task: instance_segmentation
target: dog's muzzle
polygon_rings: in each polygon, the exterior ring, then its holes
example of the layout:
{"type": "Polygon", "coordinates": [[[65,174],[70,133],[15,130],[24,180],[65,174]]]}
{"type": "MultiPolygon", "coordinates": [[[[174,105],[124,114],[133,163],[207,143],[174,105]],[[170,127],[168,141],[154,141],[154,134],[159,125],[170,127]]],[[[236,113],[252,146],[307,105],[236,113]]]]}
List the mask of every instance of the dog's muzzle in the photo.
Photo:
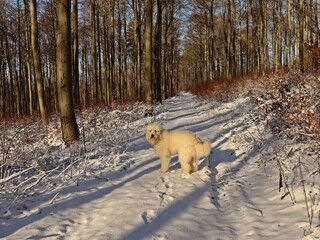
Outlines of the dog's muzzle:
{"type": "Polygon", "coordinates": [[[155,136],[156,135],[152,134],[150,136],[151,140],[153,138],[155,138],[155,136]]]}

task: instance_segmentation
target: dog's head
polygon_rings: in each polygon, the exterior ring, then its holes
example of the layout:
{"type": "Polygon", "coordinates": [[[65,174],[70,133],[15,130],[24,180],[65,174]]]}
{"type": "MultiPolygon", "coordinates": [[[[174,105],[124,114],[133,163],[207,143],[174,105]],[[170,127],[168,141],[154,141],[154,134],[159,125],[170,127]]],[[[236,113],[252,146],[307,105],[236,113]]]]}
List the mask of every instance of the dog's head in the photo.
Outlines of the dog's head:
{"type": "Polygon", "coordinates": [[[149,124],[146,129],[146,138],[148,142],[152,145],[154,145],[159,141],[161,140],[161,136],[164,129],[161,125],[157,123],[152,123],[154,124],[149,124]]]}

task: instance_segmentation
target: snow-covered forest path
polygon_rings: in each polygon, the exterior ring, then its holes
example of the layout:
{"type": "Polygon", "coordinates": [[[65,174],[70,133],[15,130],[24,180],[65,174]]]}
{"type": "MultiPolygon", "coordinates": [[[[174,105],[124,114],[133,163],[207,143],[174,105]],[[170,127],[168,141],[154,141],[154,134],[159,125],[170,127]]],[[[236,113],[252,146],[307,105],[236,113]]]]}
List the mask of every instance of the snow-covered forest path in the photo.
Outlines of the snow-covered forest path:
{"type": "Polygon", "coordinates": [[[5,221],[0,227],[0,236],[9,239],[122,239],[238,239],[299,239],[302,235],[301,227],[306,227],[305,217],[294,213],[302,210],[297,205],[293,206],[289,199],[281,200],[277,192],[277,173],[275,166],[264,166],[259,155],[259,146],[269,138],[263,134],[254,113],[249,98],[240,98],[233,102],[220,104],[205,100],[200,100],[187,92],[165,101],[163,106],[157,107],[155,118],[141,119],[145,126],[150,122],[156,121],[162,123],[167,130],[186,129],[196,132],[201,138],[210,138],[212,145],[212,153],[209,159],[203,159],[200,163],[199,171],[184,179],[179,176],[180,166],[176,156],[171,161],[170,174],[159,174],[160,163],[146,139],[142,128],[137,135],[131,136],[125,153],[118,156],[123,164],[122,171],[102,171],[99,178],[89,180],[44,195],[36,197],[28,214],[22,215],[5,221]],[[58,192],[57,198],[52,200],[58,192]]]}

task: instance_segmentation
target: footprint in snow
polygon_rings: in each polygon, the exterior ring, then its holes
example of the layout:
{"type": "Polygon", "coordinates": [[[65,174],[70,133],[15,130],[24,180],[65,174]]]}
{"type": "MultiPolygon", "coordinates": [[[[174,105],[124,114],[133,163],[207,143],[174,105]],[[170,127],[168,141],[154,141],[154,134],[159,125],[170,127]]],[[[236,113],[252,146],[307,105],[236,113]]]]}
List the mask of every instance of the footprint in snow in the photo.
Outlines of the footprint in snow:
{"type": "Polygon", "coordinates": [[[207,182],[211,181],[211,177],[210,177],[212,173],[212,171],[208,168],[210,167],[205,166],[202,170],[198,171],[198,175],[202,181],[207,182]]]}
{"type": "Polygon", "coordinates": [[[160,181],[156,186],[157,189],[159,194],[160,200],[160,206],[165,206],[170,202],[174,200],[174,199],[173,195],[172,197],[173,191],[172,187],[175,185],[171,182],[170,183],[169,177],[166,175],[162,177],[160,177],[160,181]]]}
{"type": "Polygon", "coordinates": [[[169,176],[165,175],[165,176],[159,178],[163,181],[161,182],[169,182],[169,176]]]}
{"type": "Polygon", "coordinates": [[[169,238],[165,235],[163,236],[159,234],[155,235],[153,235],[152,238],[152,240],[168,240],[169,238]]]}
{"type": "Polygon", "coordinates": [[[141,216],[145,224],[149,224],[150,223],[156,218],[157,214],[155,210],[154,209],[150,209],[146,211],[141,214],[141,216]]]}

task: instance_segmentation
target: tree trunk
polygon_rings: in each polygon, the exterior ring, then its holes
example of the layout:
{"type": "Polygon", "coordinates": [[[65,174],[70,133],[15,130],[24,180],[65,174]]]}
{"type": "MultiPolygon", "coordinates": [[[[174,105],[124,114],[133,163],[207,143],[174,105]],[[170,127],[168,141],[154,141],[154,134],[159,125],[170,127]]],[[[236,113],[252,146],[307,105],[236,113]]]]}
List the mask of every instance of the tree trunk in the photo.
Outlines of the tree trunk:
{"type": "Polygon", "coordinates": [[[292,55],[291,51],[292,47],[292,41],[291,18],[291,0],[287,0],[287,27],[286,40],[286,44],[287,66],[290,68],[292,64],[292,55]]]}
{"type": "Polygon", "coordinates": [[[115,89],[115,18],[115,0],[111,0],[110,3],[110,46],[110,87],[112,95],[111,98],[113,101],[115,89]]]}
{"type": "Polygon", "coordinates": [[[145,100],[148,107],[146,114],[148,115],[152,115],[153,113],[153,94],[152,67],[152,6],[153,8],[152,0],[145,0],[145,15],[146,13],[145,22],[145,76],[144,80],[145,90],[145,100]]]}
{"type": "Polygon", "coordinates": [[[304,2],[303,0],[299,0],[299,11],[298,15],[299,21],[298,19],[299,27],[299,55],[300,71],[303,72],[304,72],[304,31],[305,17],[304,6],[304,2]]]}
{"type": "Polygon", "coordinates": [[[246,73],[248,74],[251,69],[250,70],[250,65],[249,61],[250,57],[249,46],[250,48],[249,41],[249,10],[250,12],[249,8],[249,4],[247,0],[246,7],[246,73]]]}
{"type": "Polygon", "coordinates": [[[156,87],[156,101],[161,103],[162,104],[161,82],[161,72],[162,44],[162,12],[163,4],[161,0],[157,0],[157,25],[156,38],[155,57],[155,67],[156,87]]]}
{"type": "Polygon", "coordinates": [[[123,3],[124,9],[123,19],[124,25],[124,29],[123,50],[123,54],[124,76],[124,98],[128,99],[129,95],[129,89],[131,89],[131,85],[132,81],[129,80],[128,75],[128,55],[127,44],[126,44],[128,40],[127,31],[127,18],[126,14],[127,10],[127,7],[125,3],[123,3]]]}
{"type": "MultiPolygon", "coordinates": [[[[108,107],[109,106],[111,105],[111,97],[110,78],[110,63],[109,58],[110,60],[109,47],[110,43],[109,42],[109,31],[110,27],[108,26],[109,24],[109,17],[106,13],[103,18],[103,48],[104,60],[103,58],[104,66],[104,72],[103,89],[104,101],[108,107]]],[[[108,11],[106,10],[105,10],[106,12],[108,11]]]]}
{"type": "Polygon", "coordinates": [[[34,67],[35,73],[36,82],[37,90],[39,105],[43,127],[47,127],[48,123],[44,95],[44,89],[43,78],[41,68],[40,49],[38,39],[38,35],[37,14],[37,5],[36,0],[31,0],[30,3],[31,28],[32,33],[31,34],[31,42],[33,54],[34,67]]]}
{"type": "Polygon", "coordinates": [[[97,71],[97,59],[96,40],[96,24],[95,20],[96,12],[96,5],[95,0],[90,0],[90,16],[91,36],[91,58],[92,70],[91,68],[92,76],[92,99],[96,100],[94,101],[97,102],[98,102],[98,90],[97,71]]]}
{"type": "Polygon", "coordinates": [[[133,9],[134,15],[133,26],[134,24],[134,47],[135,45],[134,52],[134,60],[135,67],[134,65],[135,73],[135,84],[136,88],[137,96],[140,102],[142,100],[141,73],[141,37],[140,28],[141,24],[140,17],[140,8],[139,1],[137,0],[132,0],[133,9]]]}
{"type": "Polygon", "coordinates": [[[71,25],[70,21],[71,9],[71,0],[56,0],[57,31],[56,48],[57,76],[57,86],[59,107],[61,124],[63,139],[67,146],[71,145],[74,141],[79,139],[79,132],[74,111],[72,95],[72,91],[71,80],[72,79],[71,72],[72,71],[71,64],[71,25]]]}
{"type": "Polygon", "coordinates": [[[96,20],[97,21],[96,25],[97,37],[97,53],[100,53],[98,54],[97,55],[97,92],[99,101],[102,101],[103,103],[103,95],[102,76],[102,58],[101,51],[102,53],[101,46],[101,35],[100,22],[101,6],[98,5],[96,20]]]}
{"type": "Polygon", "coordinates": [[[124,13],[121,13],[121,11],[120,0],[119,0],[117,4],[118,11],[117,28],[117,33],[118,37],[117,41],[118,43],[117,54],[117,88],[116,86],[117,92],[117,99],[121,101],[122,103],[123,97],[123,75],[122,56],[122,26],[121,15],[124,13]]]}
{"type": "Polygon", "coordinates": [[[32,85],[31,64],[32,60],[30,46],[30,23],[30,19],[28,16],[29,11],[28,2],[27,0],[24,0],[25,8],[25,22],[26,26],[25,29],[25,38],[26,44],[25,42],[26,48],[26,54],[27,68],[26,66],[27,73],[28,93],[28,94],[29,114],[32,115],[33,113],[33,92],[32,85]]]}
{"type": "Polygon", "coordinates": [[[278,5],[277,1],[274,1],[273,10],[273,27],[274,25],[273,32],[273,63],[274,71],[278,71],[279,63],[279,37],[279,12],[278,5]]]}
{"type": "Polygon", "coordinates": [[[79,78],[79,48],[78,29],[78,0],[73,0],[73,15],[72,13],[73,30],[73,75],[72,73],[73,79],[73,90],[74,102],[76,107],[80,108],[80,97],[79,78]]]}

